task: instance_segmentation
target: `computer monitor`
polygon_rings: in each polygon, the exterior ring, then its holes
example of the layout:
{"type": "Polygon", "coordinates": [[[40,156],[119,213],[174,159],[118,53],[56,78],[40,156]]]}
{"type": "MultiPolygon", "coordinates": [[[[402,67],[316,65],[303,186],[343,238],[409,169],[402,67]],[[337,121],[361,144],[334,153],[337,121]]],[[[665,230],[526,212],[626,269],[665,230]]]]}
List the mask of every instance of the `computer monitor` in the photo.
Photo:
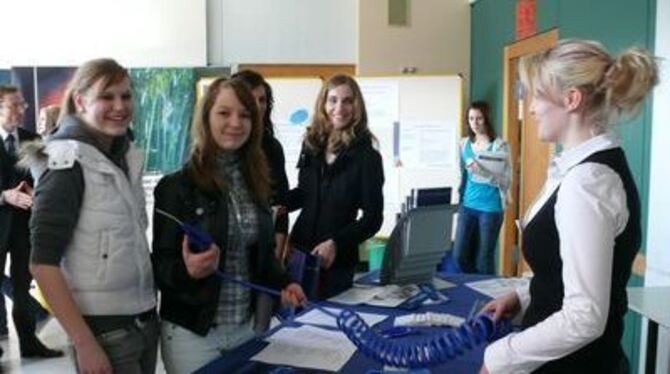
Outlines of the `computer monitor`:
{"type": "Polygon", "coordinates": [[[380,284],[401,284],[430,282],[434,275],[436,267],[441,261],[450,244],[452,235],[453,217],[459,207],[456,205],[445,204],[441,205],[422,206],[411,209],[402,216],[396,225],[387,244],[380,274],[380,284]]]}
{"type": "Polygon", "coordinates": [[[446,205],[451,204],[452,187],[436,187],[434,188],[421,188],[413,190],[411,194],[413,199],[412,207],[417,207],[437,205],[446,205]]]}

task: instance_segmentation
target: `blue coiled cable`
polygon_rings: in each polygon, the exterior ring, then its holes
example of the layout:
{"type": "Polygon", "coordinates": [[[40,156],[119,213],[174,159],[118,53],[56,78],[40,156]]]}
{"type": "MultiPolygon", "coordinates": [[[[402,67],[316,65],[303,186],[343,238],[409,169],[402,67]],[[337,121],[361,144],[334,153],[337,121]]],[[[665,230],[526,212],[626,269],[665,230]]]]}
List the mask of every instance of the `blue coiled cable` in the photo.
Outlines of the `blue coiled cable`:
{"type": "Polygon", "coordinates": [[[509,333],[511,329],[508,319],[495,322],[488,314],[483,314],[468,320],[459,327],[450,329],[425,339],[417,340],[401,340],[387,339],[369,327],[361,317],[353,311],[344,309],[337,318],[338,327],[361,352],[370,358],[381,364],[397,367],[422,368],[440,365],[459,356],[483,343],[493,341],[509,333]]]}
{"type": "MultiPolygon", "coordinates": [[[[404,340],[390,339],[373,330],[356,312],[344,308],[338,315],[320,305],[308,302],[306,306],[310,306],[336,319],[338,327],[363,354],[381,364],[397,367],[420,368],[426,368],[443,364],[471,350],[484,343],[493,341],[508,334],[512,329],[509,320],[494,321],[490,315],[484,314],[471,318],[458,327],[449,329],[425,339],[404,340]]],[[[223,280],[237,283],[241,285],[277,296],[282,296],[279,291],[238,279],[228,274],[218,271],[214,273],[223,280]]]]}
{"type": "MultiPolygon", "coordinates": [[[[308,302],[306,306],[310,306],[336,319],[338,327],[363,354],[381,364],[397,367],[420,368],[426,368],[443,364],[486,342],[491,342],[511,332],[511,323],[505,319],[495,322],[489,314],[482,314],[467,320],[457,328],[452,328],[425,339],[402,340],[390,339],[373,330],[358,314],[345,308],[338,314],[334,313],[322,306],[308,302]]],[[[209,248],[213,239],[206,233],[195,227],[182,222],[175,217],[157,208],[157,212],[177,222],[187,235],[189,239],[189,245],[194,252],[199,252],[209,248]]],[[[281,297],[280,291],[236,278],[217,269],[214,274],[223,280],[232,282],[272,295],[281,297]]]]}

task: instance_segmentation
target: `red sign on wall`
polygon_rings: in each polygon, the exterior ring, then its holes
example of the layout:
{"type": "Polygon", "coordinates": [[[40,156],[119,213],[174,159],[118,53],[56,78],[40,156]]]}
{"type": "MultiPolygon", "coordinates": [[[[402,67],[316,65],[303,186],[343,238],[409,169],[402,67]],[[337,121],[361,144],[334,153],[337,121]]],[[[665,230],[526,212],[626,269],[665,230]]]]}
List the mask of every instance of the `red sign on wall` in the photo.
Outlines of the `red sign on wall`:
{"type": "Polygon", "coordinates": [[[516,7],[516,39],[522,39],[533,35],[537,33],[536,14],[536,0],[517,0],[516,7]]]}

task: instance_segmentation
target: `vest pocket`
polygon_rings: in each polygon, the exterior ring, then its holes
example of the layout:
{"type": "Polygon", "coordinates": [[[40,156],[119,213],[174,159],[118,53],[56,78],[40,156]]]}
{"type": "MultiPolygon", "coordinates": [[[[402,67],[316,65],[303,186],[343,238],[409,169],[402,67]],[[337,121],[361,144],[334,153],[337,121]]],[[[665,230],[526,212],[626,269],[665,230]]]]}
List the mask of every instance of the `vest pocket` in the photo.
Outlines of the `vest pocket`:
{"type": "Polygon", "coordinates": [[[108,230],[103,230],[100,232],[99,245],[99,253],[98,251],[99,261],[98,278],[105,283],[106,279],[109,259],[110,239],[110,235],[108,230]]]}
{"type": "Polygon", "coordinates": [[[110,235],[107,229],[86,230],[76,229],[73,237],[72,244],[68,248],[63,259],[62,266],[69,283],[73,290],[88,291],[96,291],[105,290],[107,281],[109,261],[110,235]]]}

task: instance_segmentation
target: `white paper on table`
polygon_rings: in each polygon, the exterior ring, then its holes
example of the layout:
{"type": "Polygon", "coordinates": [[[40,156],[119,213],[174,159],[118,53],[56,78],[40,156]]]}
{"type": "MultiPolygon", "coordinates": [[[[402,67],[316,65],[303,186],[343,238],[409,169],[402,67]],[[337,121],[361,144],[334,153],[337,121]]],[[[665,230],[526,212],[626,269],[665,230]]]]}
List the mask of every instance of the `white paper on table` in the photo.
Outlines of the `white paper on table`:
{"type": "Polygon", "coordinates": [[[495,278],[491,279],[466,283],[467,286],[476,291],[490,297],[495,298],[502,296],[518,288],[528,287],[529,282],[529,278],[495,278]]]}
{"type": "Polygon", "coordinates": [[[388,307],[397,307],[411,297],[415,295],[419,292],[419,286],[412,284],[400,286],[398,285],[388,285],[383,287],[379,287],[380,291],[364,304],[373,306],[388,307]]]}
{"type": "Polygon", "coordinates": [[[432,281],[433,286],[438,290],[446,289],[455,287],[456,285],[440,278],[434,277],[432,281]]]}
{"type": "Polygon", "coordinates": [[[266,339],[270,344],[250,359],[271,364],[334,371],[339,371],[347,362],[357,349],[342,332],[326,330],[311,326],[303,326],[296,328],[284,327],[266,339]]]}
{"type": "Polygon", "coordinates": [[[424,313],[413,313],[394,317],[394,326],[444,326],[459,327],[465,322],[465,318],[447,313],[441,313],[428,312],[424,313]]]}
{"type": "Polygon", "coordinates": [[[381,287],[373,287],[354,285],[355,286],[335,296],[330,298],[329,301],[348,305],[356,305],[365,303],[376,295],[381,287]]]}
{"type": "MultiPolygon", "coordinates": [[[[332,302],[350,305],[356,305],[363,304],[382,307],[396,307],[400,305],[408,299],[416,295],[420,290],[418,286],[414,284],[406,285],[366,286],[357,285],[344,292],[327,300],[332,302]]],[[[433,282],[438,290],[455,286],[452,283],[434,278],[433,282]]],[[[434,301],[430,300],[426,300],[424,304],[440,303],[449,299],[445,296],[443,300],[434,301]]]]}
{"type": "MultiPolygon", "coordinates": [[[[337,328],[337,323],[335,318],[318,309],[313,309],[308,312],[296,318],[295,321],[304,324],[324,326],[337,328]]],[[[363,313],[357,313],[369,326],[373,326],[378,323],[386,319],[388,316],[383,314],[363,313]]],[[[342,310],[338,308],[327,308],[325,309],[337,315],[339,315],[342,310]]]]}
{"type": "Polygon", "coordinates": [[[414,285],[407,285],[403,286],[393,285],[386,285],[388,286],[366,287],[355,286],[348,290],[328,300],[332,302],[353,305],[362,304],[385,307],[396,307],[401,304],[409,298],[415,295],[419,290],[418,286],[414,285]]]}
{"type": "MultiPolygon", "coordinates": [[[[456,287],[455,283],[450,282],[438,277],[433,277],[432,281],[432,285],[438,290],[446,289],[456,287]]],[[[369,288],[375,286],[369,286],[371,285],[380,284],[380,275],[378,272],[375,277],[369,277],[366,279],[366,283],[356,283],[356,285],[361,287],[365,287],[369,288]]],[[[354,281],[357,282],[359,280],[354,281]]]]}

